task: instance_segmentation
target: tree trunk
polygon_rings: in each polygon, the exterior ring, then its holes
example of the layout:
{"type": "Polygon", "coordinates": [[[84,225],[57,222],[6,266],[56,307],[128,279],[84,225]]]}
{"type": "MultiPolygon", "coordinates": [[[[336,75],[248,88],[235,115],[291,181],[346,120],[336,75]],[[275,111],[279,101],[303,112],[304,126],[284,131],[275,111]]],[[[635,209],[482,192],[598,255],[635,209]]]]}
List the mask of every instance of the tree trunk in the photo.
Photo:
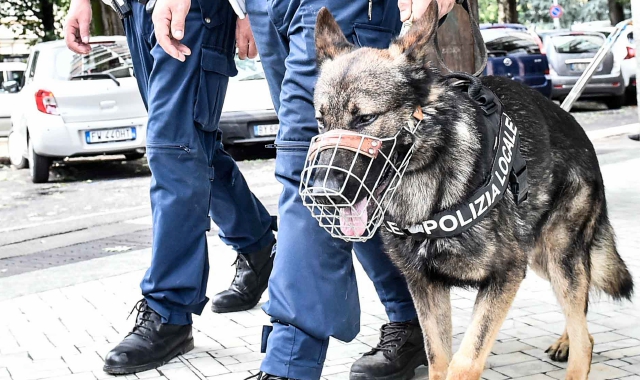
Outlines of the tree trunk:
{"type": "Polygon", "coordinates": [[[615,26],[619,22],[624,20],[624,12],[623,5],[617,0],[608,0],[609,16],[611,25],[615,26]]]}
{"type": "Polygon", "coordinates": [[[91,2],[92,14],[92,23],[91,27],[92,35],[97,36],[104,35],[104,25],[102,13],[103,13],[102,5],[103,5],[102,1],[95,1],[91,2]]]}
{"type": "Polygon", "coordinates": [[[499,12],[498,16],[499,22],[504,23],[518,23],[517,0],[498,0],[498,7],[499,5],[498,12],[499,12]]]}
{"type": "Polygon", "coordinates": [[[55,26],[54,3],[50,0],[39,0],[40,8],[41,20],[44,32],[43,41],[49,41],[57,39],[55,26]]]}
{"type": "Polygon", "coordinates": [[[104,35],[123,35],[125,34],[122,21],[119,18],[115,11],[112,8],[100,1],[102,21],[104,26],[104,35]]]}

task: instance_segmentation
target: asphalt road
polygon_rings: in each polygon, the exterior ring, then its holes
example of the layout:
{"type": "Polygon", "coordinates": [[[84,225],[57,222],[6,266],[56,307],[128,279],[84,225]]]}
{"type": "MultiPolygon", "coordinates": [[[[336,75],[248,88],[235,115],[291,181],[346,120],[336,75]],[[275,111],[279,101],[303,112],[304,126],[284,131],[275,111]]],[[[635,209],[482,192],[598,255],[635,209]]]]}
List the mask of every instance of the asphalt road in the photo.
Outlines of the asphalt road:
{"type": "MultiPolygon", "coordinates": [[[[0,163],[0,277],[12,275],[49,266],[62,265],[71,261],[85,260],[102,255],[115,254],[126,251],[150,246],[151,232],[149,195],[150,171],[145,159],[126,161],[122,155],[89,159],[69,159],[55,164],[51,170],[50,183],[38,185],[31,183],[27,170],[19,170],[0,163]]],[[[274,214],[277,208],[277,201],[281,188],[274,178],[274,150],[246,149],[232,152],[240,159],[239,165],[251,188],[274,214]]],[[[580,104],[573,114],[586,130],[591,130],[614,127],[637,122],[637,107],[625,107],[620,110],[607,110],[597,103],[580,104]]],[[[640,144],[636,145],[625,138],[599,140],[595,145],[602,159],[622,159],[635,156],[640,144]]],[[[0,139],[0,157],[3,143],[0,139]]],[[[214,225],[211,234],[217,233],[214,225]]]]}

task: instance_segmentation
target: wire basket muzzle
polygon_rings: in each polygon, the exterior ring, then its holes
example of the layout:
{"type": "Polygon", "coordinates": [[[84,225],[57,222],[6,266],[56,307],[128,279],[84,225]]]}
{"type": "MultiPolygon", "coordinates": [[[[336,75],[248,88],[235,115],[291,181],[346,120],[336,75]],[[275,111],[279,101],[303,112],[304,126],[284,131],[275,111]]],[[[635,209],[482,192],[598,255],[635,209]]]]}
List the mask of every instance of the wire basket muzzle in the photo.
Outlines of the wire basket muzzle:
{"type": "Polygon", "coordinates": [[[371,238],[382,223],[393,196],[400,183],[411,156],[412,147],[402,155],[398,150],[398,134],[390,138],[382,139],[345,130],[333,130],[313,138],[310,147],[301,176],[301,181],[299,190],[303,203],[322,227],[334,237],[349,241],[365,241],[371,238]]]}

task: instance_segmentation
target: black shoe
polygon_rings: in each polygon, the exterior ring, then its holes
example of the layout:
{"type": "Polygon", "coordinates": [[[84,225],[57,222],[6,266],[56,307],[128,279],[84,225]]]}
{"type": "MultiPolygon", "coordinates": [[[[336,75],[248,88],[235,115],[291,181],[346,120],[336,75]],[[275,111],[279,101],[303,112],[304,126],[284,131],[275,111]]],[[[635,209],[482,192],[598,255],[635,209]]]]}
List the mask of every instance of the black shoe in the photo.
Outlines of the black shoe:
{"type": "Polygon", "coordinates": [[[144,299],[137,303],[134,309],[138,311],[135,325],[132,331],[112,350],[106,356],[103,370],[107,373],[117,375],[130,374],[154,369],[165,364],[175,357],[194,349],[194,344],[191,325],[173,325],[161,323],[161,316],[150,307],[144,299]]]}
{"type": "Polygon", "coordinates": [[[628,135],[628,139],[629,138],[636,141],[640,141],[640,134],[635,134],[633,135],[628,135]]]}
{"type": "Polygon", "coordinates": [[[275,239],[274,242],[266,247],[262,250],[249,254],[238,254],[235,262],[236,268],[236,275],[229,288],[215,295],[212,300],[212,311],[218,313],[224,313],[248,310],[256,306],[267,287],[269,278],[273,265],[273,254],[275,251],[275,239]]]}
{"type": "Polygon", "coordinates": [[[272,375],[271,375],[261,371],[256,374],[246,378],[245,380],[253,379],[258,380],[294,380],[283,377],[272,375]]]}
{"type": "Polygon", "coordinates": [[[351,368],[350,375],[351,380],[373,379],[378,380],[401,380],[410,379],[414,376],[416,367],[428,364],[424,346],[423,334],[417,320],[407,322],[393,322],[385,324],[381,327],[380,340],[377,347],[366,353],[359,359],[354,362],[351,368]]]}

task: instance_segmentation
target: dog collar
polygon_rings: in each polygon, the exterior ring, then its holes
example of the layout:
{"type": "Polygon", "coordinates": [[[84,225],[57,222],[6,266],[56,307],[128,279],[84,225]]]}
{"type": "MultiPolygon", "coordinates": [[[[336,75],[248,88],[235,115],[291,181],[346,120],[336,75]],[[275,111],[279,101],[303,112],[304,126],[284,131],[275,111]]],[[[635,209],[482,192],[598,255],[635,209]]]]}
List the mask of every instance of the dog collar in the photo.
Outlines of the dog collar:
{"type": "Polygon", "coordinates": [[[519,130],[510,117],[504,113],[502,105],[492,91],[483,86],[476,86],[471,94],[471,86],[469,90],[470,94],[483,110],[486,129],[482,132],[488,135],[487,141],[492,142],[493,146],[482,148],[492,154],[492,160],[491,169],[483,185],[479,188],[464,202],[449,209],[436,213],[426,220],[413,225],[401,227],[396,223],[387,219],[383,223],[386,229],[394,235],[407,236],[420,240],[450,237],[460,235],[484,219],[489,212],[502,198],[508,187],[512,193],[517,206],[527,199],[528,193],[527,171],[526,162],[520,152],[520,141],[519,130]]]}

